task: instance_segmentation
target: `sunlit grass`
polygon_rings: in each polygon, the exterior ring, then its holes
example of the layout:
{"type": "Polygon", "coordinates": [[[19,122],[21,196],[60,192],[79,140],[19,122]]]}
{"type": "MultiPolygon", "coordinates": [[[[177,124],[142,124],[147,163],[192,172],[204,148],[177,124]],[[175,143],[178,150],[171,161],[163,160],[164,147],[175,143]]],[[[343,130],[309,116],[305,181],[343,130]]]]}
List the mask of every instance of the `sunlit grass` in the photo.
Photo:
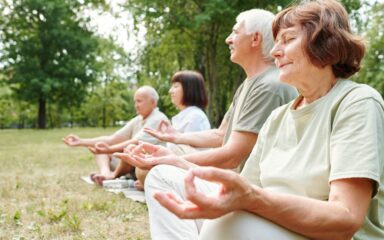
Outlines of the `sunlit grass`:
{"type": "Polygon", "coordinates": [[[85,175],[95,170],[95,164],[90,153],[85,148],[70,148],[61,142],[62,137],[72,132],[78,133],[80,136],[89,137],[112,133],[115,129],[89,129],[30,130],[0,130],[0,239],[149,239],[148,219],[146,206],[127,199],[122,196],[109,193],[98,187],[89,185],[80,180],[80,176],[85,175]]]}

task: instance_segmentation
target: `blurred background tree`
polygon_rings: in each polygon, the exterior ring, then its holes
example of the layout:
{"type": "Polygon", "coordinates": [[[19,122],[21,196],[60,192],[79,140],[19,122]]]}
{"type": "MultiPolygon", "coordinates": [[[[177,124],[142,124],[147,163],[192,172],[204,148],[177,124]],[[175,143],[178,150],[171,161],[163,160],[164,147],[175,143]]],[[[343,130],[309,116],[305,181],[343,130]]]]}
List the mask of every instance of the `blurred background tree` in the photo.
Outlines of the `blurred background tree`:
{"type": "MultiPolygon", "coordinates": [[[[174,72],[185,69],[196,70],[204,74],[209,94],[208,116],[215,127],[220,123],[232,98],[233,93],[245,78],[241,68],[230,62],[228,46],[224,43],[226,38],[230,33],[235,22],[235,18],[239,12],[256,7],[267,9],[276,12],[279,6],[284,6],[292,1],[278,0],[263,1],[247,0],[240,1],[226,0],[130,0],[126,5],[128,10],[132,12],[136,23],[144,23],[147,31],[146,38],[147,46],[141,52],[139,62],[141,68],[137,75],[139,83],[151,82],[164,96],[170,85],[170,78],[174,72]]],[[[165,100],[163,104],[169,109],[170,102],[165,100]]]]}
{"type": "MultiPolygon", "coordinates": [[[[133,105],[133,94],[138,85],[150,84],[158,90],[160,97],[159,107],[171,118],[177,111],[171,104],[168,92],[170,85],[170,78],[177,71],[187,69],[200,71],[205,76],[209,97],[209,105],[207,112],[213,126],[217,126],[221,121],[236,89],[245,77],[240,67],[232,63],[229,59],[230,54],[225,40],[231,31],[238,13],[255,7],[267,9],[275,13],[286,7],[292,1],[284,0],[136,0],[119,1],[122,11],[130,13],[134,27],[130,28],[128,36],[139,35],[140,31],[145,31],[144,37],[136,37],[137,46],[130,50],[121,47],[114,38],[101,36],[90,25],[91,18],[87,11],[95,11],[100,15],[111,10],[110,5],[116,3],[99,0],[0,0],[0,83],[0,128],[21,127],[113,126],[121,124],[136,114],[133,105]]],[[[353,28],[367,39],[367,53],[360,73],[353,79],[372,85],[384,96],[383,49],[383,2],[371,0],[344,0],[343,2],[350,14],[353,23],[353,28]]]]}
{"type": "Polygon", "coordinates": [[[7,5],[9,12],[2,18],[1,25],[3,30],[2,39],[5,53],[2,58],[5,69],[5,73],[17,98],[26,101],[32,105],[38,104],[38,113],[37,128],[46,128],[46,109],[48,103],[57,103],[59,108],[76,105],[84,99],[88,85],[96,79],[95,74],[99,71],[95,64],[95,53],[98,39],[94,37],[92,33],[85,28],[86,18],[81,18],[76,14],[81,6],[80,2],[68,0],[16,0],[7,5]]]}
{"type": "Polygon", "coordinates": [[[362,35],[364,35],[367,43],[367,47],[361,70],[354,78],[356,81],[368,84],[370,85],[380,92],[384,98],[384,1],[370,1],[365,3],[365,12],[363,12],[364,19],[361,23],[360,30],[362,35]]]}

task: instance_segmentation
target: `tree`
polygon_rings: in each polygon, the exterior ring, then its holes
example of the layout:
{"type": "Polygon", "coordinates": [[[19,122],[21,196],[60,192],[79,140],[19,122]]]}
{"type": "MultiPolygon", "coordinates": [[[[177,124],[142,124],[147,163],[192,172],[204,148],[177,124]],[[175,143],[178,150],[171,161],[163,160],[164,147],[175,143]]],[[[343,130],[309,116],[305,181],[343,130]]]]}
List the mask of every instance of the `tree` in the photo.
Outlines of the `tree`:
{"type": "MultiPolygon", "coordinates": [[[[64,0],[15,0],[11,3],[2,0],[0,5],[3,16],[0,23],[1,29],[0,37],[3,44],[4,53],[1,59],[4,66],[4,71],[8,80],[18,99],[38,105],[38,128],[46,128],[46,107],[48,102],[56,103],[63,107],[78,106],[85,97],[89,84],[95,81],[95,75],[98,70],[95,66],[95,52],[98,46],[98,40],[91,31],[87,30],[86,24],[89,19],[81,17],[79,13],[82,6],[78,1],[64,0]]],[[[84,3],[89,5],[95,3],[102,4],[103,1],[85,1],[84,3]]]]}
{"type": "MultiPolygon", "coordinates": [[[[141,69],[138,75],[139,83],[150,82],[156,86],[164,97],[169,84],[169,78],[176,71],[187,68],[200,71],[205,77],[209,91],[209,102],[208,115],[214,126],[218,125],[223,117],[235,91],[244,78],[242,70],[230,62],[228,47],[224,42],[235,22],[235,17],[242,11],[256,7],[270,10],[274,12],[287,6],[292,1],[282,0],[272,0],[268,1],[256,0],[245,0],[241,1],[227,0],[132,0],[127,3],[127,7],[134,15],[137,24],[144,24],[147,30],[146,39],[146,45],[140,56],[141,69]]],[[[344,0],[348,11],[360,8],[360,0],[344,0]]]]}
{"type": "Polygon", "coordinates": [[[127,121],[136,115],[133,100],[134,91],[127,88],[126,84],[122,82],[114,81],[105,86],[98,86],[87,98],[85,102],[78,111],[74,112],[75,116],[76,116],[75,121],[86,126],[104,126],[102,127],[121,125],[121,121],[127,121]]]}
{"type": "Polygon", "coordinates": [[[367,3],[367,12],[363,15],[367,18],[363,27],[363,31],[365,32],[367,44],[367,51],[362,63],[362,68],[360,72],[355,76],[355,80],[361,82],[365,83],[370,85],[379,91],[384,98],[384,48],[383,50],[384,42],[384,27],[383,23],[384,13],[384,2],[375,2],[372,4],[367,3]]]}
{"type": "Polygon", "coordinates": [[[167,96],[170,76],[176,71],[183,69],[191,69],[200,71],[204,75],[209,91],[209,103],[208,114],[213,125],[218,125],[222,119],[235,91],[244,78],[242,70],[229,61],[229,49],[225,43],[225,39],[232,30],[236,16],[239,12],[255,7],[276,10],[279,5],[284,6],[291,1],[282,0],[278,1],[258,1],[250,0],[244,1],[222,0],[132,0],[127,3],[127,7],[132,13],[136,19],[136,24],[144,24],[147,30],[146,39],[147,44],[140,54],[141,69],[138,73],[139,83],[149,82],[156,86],[162,96],[167,96]]]}

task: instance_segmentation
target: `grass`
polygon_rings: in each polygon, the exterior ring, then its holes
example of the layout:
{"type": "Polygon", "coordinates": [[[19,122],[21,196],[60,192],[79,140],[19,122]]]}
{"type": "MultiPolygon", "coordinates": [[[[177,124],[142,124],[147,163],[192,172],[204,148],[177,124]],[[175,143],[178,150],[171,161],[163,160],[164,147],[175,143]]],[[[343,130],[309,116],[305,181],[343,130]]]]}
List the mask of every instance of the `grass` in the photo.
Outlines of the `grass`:
{"type": "Polygon", "coordinates": [[[88,129],[29,130],[0,130],[0,239],[126,239],[139,240],[150,239],[146,205],[128,200],[121,195],[109,193],[96,186],[92,186],[81,181],[79,177],[97,169],[91,154],[85,148],[68,148],[60,139],[70,133],[76,133],[83,137],[90,137],[113,133],[114,129],[88,129]]]}

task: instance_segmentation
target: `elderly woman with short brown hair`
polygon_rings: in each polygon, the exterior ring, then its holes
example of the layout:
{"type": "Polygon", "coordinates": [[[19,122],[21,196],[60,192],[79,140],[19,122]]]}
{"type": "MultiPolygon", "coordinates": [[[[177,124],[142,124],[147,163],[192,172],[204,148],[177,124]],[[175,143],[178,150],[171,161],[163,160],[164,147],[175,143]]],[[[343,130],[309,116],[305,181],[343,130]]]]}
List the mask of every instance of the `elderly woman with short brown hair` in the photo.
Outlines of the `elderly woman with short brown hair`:
{"type": "MultiPolygon", "coordinates": [[[[275,45],[271,52],[280,71],[280,80],[297,88],[301,95],[294,101],[275,110],[265,123],[260,133],[256,144],[240,176],[233,172],[210,167],[200,167],[192,168],[185,177],[185,194],[174,194],[182,192],[170,185],[153,195],[158,202],[180,218],[187,219],[214,219],[204,221],[198,239],[384,239],[384,102],[380,95],[372,88],[346,79],[358,71],[364,54],[364,45],[361,39],[351,33],[347,13],[342,5],[334,0],[318,0],[316,1],[304,1],[298,5],[285,9],[276,16],[273,26],[275,45]],[[210,189],[199,189],[199,180],[212,182],[210,189]]],[[[147,179],[148,186],[156,186],[169,166],[153,167],[147,179]]],[[[153,192],[149,188],[147,195],[149,211],[157,204],[151,201],[153,192]]],[[[165,153],[162,149],[157,148],[150,151],[155,157],[165,153]]],[[[181,223],[178,231],[183,231],[181,223]]],[[[144,161],[152,158],[140,158],[144,161]]]]}

